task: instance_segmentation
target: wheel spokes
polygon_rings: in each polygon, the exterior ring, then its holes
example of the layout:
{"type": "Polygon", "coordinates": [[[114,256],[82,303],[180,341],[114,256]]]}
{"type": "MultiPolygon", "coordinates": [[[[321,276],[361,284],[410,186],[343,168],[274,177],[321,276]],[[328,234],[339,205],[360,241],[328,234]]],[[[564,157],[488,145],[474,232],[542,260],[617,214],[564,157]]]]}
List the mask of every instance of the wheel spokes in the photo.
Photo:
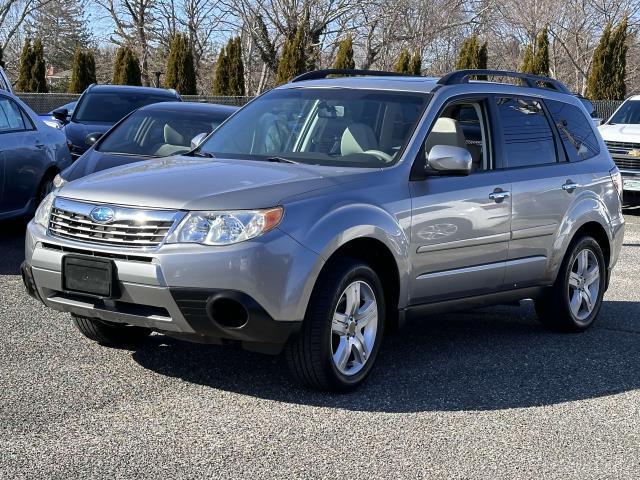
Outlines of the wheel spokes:
{"type": "Polygon", "coordinates": [[[361,329],[367,326],[374,318],[377,319],[377,304],[373,301],[367,301],[365,305],[356,312],[355,319],[357,320],[358,328],[361,329]]]}
{"type": "Polygon", "coordinates": [[[360,282],[355,282],[347,288],[346,293],[346,308],[345,313],[350,316],[353,316],[357,311],[360,306],[361,293],[360,290],[360,282]]]}
{"type": "Polygon", "coordinates": [[[575,288],[579,288],[581,278],[579,274],[575,272],[570,272],[569,281],[569,285],[575,288]]]}
{"type": "Polygon", "coordinates": [[[340,336],[343,336],[347,334],[347,327],[349,318],[348,315],[337,312],[335,312],[333,317],[332,324],[332,332],[340,336]]]}
{"type": "Polygon", "coordinates": [[[356,358],[359,363],[364,364],[368,358],[369,352],[364,338],[359,331],[353,339],[352,338],[353,343],[354,351],[356,358]]]}
{"type": "Polygon", "coordinates": [[[334,355],[334,361],[336,362],[336,366],[342,371],[345,371],[347,367],[347,364],[351,355],[352,349],[352,345],[349,339],[345,336],[341,338],[338,347],[334,355]]]}
{"type": "Polygon", "coordinates": [[[577,273],[581,276],[583,277],[588,268],[589,258],[589,251],[585,249],[580,252],[577,259],[578,260],[577,273]]]}

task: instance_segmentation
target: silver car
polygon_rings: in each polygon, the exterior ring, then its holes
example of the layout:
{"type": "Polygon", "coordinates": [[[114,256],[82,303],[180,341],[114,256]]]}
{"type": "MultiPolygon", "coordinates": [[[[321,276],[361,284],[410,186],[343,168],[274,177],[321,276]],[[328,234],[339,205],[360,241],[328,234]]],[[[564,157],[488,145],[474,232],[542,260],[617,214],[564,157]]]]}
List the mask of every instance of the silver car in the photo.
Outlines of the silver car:
{"type": "Polygon", "coordinates": [[[56,175],[71,164],[71,156],[63,133],[44,124],[30,108],[11,93],[0,90],[0,220],[33,214],[35,208],[46,195],[52,190],[53,180],[56,175]]]}
{"type": "Polygon", "coordinates": [[[510,72],[461,71],[436,79],[353,71],[314,71],[255,100],[234,114],[190,154],[106,170],[67,184],[46,198],[28,228],[23,276],[28,292],[52,308],[70,313],[80,332],[97,343],[116,345],[140,343],[153,331],[189,340],[214,343],[238,342],[247,349],[276,354],[284,350],[295,377],[314,388],[343,391],[359,385],[372,370],[384,334],[396,330],[406,318],[432,312],[533,299],[542,324],[563,331],[583,331],[595,322],[623,241],[624,219],[621,213],[621,178],[582,103],[555,80],[510,72]],[[516,85],[473,79],[480,75],[489,79],[515,78],[516,85]]]}

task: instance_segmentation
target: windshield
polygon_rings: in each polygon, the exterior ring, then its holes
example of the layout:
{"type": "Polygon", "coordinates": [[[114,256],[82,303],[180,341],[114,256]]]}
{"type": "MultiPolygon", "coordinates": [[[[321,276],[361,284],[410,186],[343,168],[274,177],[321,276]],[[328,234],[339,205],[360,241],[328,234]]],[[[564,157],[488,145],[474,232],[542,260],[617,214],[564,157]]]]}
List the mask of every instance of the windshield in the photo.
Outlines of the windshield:
{"type": "Polygon", "coordinates": [[[627,101],[615,112],[608,122],[610,124],[640,124],[640,101],[627,101]]]}
{"type": "Polygon", "coordinates": [[[74,114],[73,120],[77,122],[94,122],[115,123],[131,112],[143,106],[154,103],[176,100],[175,98],[165,95],[157,95],[146,93],[102,92],[88,92],[82,99],[76,107],[74,114]]]}
{"type": "Polygon", "coordinates": [[[220,113],[185,111],[139,110],[128,117],[103,139],[96,149],[103,152],[161,157],[187,152],[191,150],[191,139],[201,133],[210,133],[225,120],[228,114],[220,113]]]}
{"type": "Polygon", "coordinates": [[[323,88],[293,88],[271,91],[243,108],[211,136],[199,150],[200,154],[209,154],[218,157],[258,160],[286,160],[304,163],[342,166],[375,167],[387,166],[396,162],[418,121],[429,98],[427,94],[349,89],[323,88]]]}

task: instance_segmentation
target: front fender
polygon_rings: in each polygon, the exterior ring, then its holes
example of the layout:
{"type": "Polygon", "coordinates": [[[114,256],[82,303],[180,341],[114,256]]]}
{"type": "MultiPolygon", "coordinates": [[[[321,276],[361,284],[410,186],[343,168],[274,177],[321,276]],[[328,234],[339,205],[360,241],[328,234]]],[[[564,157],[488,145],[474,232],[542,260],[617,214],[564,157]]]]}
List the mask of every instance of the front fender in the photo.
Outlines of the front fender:
{"type": "MultiPolygon", "coordinates": [[[[400,308],[405,306],[408,293],[408,283],[410,278],[409,249],[409,239],[399,220],[395,216],[381,208],[370,204],[357,203],[341,205],[330,209],[306,229],[301,228],[289,229],[284,224],[281,228],[301,244],[319,255],[315,271],[319,273],[323,265],[336,251],[349,242],[356,239],[365,238],[375,239],[384,245],[393,254],[399,274],[400,286],[400,308]]],[[[308,302],[316,280],[317,276],[308,279],[304,289],[305,293],[305,307],[308,302]]],[[[298,222],[289,222],[288,225],[294,225],[298,222]]]]}

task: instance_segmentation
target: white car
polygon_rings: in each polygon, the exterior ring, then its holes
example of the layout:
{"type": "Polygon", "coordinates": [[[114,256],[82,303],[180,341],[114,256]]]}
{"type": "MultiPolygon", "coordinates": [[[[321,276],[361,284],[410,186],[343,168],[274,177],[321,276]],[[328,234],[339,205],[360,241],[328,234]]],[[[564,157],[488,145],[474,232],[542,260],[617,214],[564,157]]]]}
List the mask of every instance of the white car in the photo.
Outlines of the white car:
{"type": "Polygon", "coordinates": [[[606,122],[599,126],[599,130],[605,142],[614,161],[623,175],[625,198],[626,203],[640,203],[640,96],[633,96],[626,100],[606,122]]]}

